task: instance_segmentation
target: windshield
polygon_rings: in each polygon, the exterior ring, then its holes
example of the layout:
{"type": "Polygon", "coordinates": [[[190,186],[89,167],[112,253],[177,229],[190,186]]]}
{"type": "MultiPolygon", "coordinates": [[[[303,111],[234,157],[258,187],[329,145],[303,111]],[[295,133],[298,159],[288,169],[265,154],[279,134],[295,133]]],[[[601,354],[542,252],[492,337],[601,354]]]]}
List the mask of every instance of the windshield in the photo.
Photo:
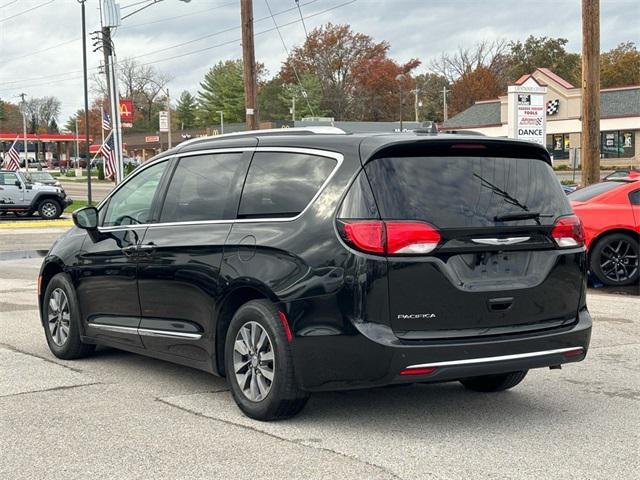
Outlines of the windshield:
{"type": "Polygon", "coordinates": [[[28,174],[28,179],[31,181],[55,181],[54,177],[50,174],[47,172],[34,172],[28,174]]]}
{"type": "Polygon", "coordinates": [[[550,166],[538,159],[524,159],[481,157],[398,157],[394,158],[381,158],[367,164],[366,169],[382,217],[386,219],[413,219],[426,221],[439,228],[484,227],[490,226],[551,225],[558,216],[570,214],[571,210],[565,195],[550,166]]]}
{"type": "Polygon", "coordinates": [[[625,182],[611,181],[608,181],[600,183],[594,184],[581,189],[577,190],[570,194],[566,197],[571,201],[585,202],[597,196],[612,190],[626,183],[625,182]]]}

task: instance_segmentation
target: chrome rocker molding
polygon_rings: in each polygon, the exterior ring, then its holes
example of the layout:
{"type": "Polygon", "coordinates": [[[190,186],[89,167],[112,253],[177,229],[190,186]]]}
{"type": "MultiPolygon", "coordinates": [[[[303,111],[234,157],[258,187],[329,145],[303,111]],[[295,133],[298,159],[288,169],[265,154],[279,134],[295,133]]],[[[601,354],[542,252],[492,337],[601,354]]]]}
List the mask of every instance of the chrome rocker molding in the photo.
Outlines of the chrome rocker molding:
{"type": "Polygon", "coordinates": [[[101,330],[119,333],[146,336],[170,338],[179,338],[193,340],[201,340],[202,334],[183,332],[179,332],[160,330],[147,329],[143,328],[108,325],[96,323],[89,323],[89,326],[101,330]]]}
{"type": "Polygon", "coordinates": [[[583,347],[568,347],[570,348],[565,348],[550,350],[525,353],[490,357],[485,357],[469,359],[420,364],[412,365],[405,367],[408,369],[437,367],[454,366],[460,366],[474,364],[505,361],[536,357],[549,355],[569,352],[570,351],[583,350],[583,347]]]}

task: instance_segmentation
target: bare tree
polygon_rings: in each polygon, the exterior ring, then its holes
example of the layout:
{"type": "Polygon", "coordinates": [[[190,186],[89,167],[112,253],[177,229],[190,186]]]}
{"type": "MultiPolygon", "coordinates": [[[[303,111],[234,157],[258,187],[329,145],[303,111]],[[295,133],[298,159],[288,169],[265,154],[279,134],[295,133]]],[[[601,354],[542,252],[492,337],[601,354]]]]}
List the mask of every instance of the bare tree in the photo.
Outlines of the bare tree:
{"type": "MultiPolygon", "coordinates": [[[[172,77],[157,71],[154,67],[142,64],[134,59],[126,58],[118,62],[119,93],[122,97],[132,99],[135,111],[144,119],[145,127],[149,127],[155,114],[161,109],[166,98],[163,94],[172,77]]],[[[103,97],[107,97],[106,83],[103,75],[94,74],[92,89],[94,93],[103,97]]]]}
{"type": "Polygon", "coordinates": [[[464,48],[460,47],[453,53],[442,52],[441,56],[430,63],[431,70],[440,75],[444,76],[450,84],[466,73],[473,71],[482,66],[487,68],[495,74],[499,79],[506,75],[506,68],[509,62],[509,44],[503,39],[499,39],[494,41],[484,40],[469,48],[464,48]]]}
{"type": "Polygon", "coordinates": [[[23,107],[26,116],[28,120],[28,128],[31,133],[36,133],[42,130],[47,131],[53,120],[55,124],[60,113],[61,105],[60,100],[52,96],[46,96],[48,97],[32,98],[26,101],[23,107]]]}

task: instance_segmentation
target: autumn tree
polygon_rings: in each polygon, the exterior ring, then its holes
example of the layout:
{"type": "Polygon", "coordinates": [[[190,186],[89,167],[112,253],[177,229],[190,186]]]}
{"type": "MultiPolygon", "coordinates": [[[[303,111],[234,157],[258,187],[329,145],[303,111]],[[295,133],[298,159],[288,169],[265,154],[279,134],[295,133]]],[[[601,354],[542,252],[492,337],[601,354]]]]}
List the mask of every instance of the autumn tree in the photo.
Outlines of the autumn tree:
{"type": "MultiPolygon", "coordinates": [[[[89,132],[93,139],[94,143],[99,143],[102,136],[102,109],[103,99],[95,99],[91,104],[89,110],[89,132]]],[[[84,109],[78,109],[74,115],[70,116],[64,126],[64,130],[72,133],[76,133],[76,118],[78,121],[78,131],[80,136],[84,136],[84,121],[85,117],[84,113],[84,109]]]]}
{"type": "Polygon", "coordinates": [[[581,76],[581,58],[579,54],[567,52],[565,47],[568,42],[568,39],[529,36],[524,42],[517,41],[509,43],[510,52],[510,63],[509,74],[512,83],[524,74],[529,74],[541,67],[546,67],[564,79],[576,86],[580,86],[581,76]]]}
{"type": "MultiPolygon", "coordinates": [[[[404,92],[402,100],[405,104],[415,86],[415,82],[409,73],[420,64],[419,60],[413,59],[406,63],[401,64],[387,57],[385,52],[371,58],[364,58],[354,66],[353,73],[355,81],[354,104],[352,110],[353,119],[365,121],[390,121],[399,119],[400,87],[404,92]]],[[[413,119],[412,109],[405,109],[405,119],[413,119]]]]}
{"type": "Polygon", "coordinates": [[[0,100],[0,131],[7,132],[22,132],[22,116],[19,107],[13,103],[0,100]]]}
{"type": "Polygon", "coordinates": [[[58,98],[51,96],[36,98],[29,98],[24,104],[24,110],[27,120],[27,129],[29,133],[46,133],[52,120],[54,120],[59,116],[61,108],[61,103],[58,98]]]}
{"type": "Polygon", "coordinates": [[[180,129],[186,129],[193,128],[196,124],[196,117],[197,103],[195,98],[189,91],[183,91],[180,96],[176,106],[175,115],[176,120],[180,129]]]}
{"type": "Polygon", "coordinates": [[[500,83],[493,72],[487,67],[481,66],[463,73],[451,86],[449,108],[450,106],[450,114],[454,115],[470,107],[474,102],[478,101],[494,99],[503,93],[500,83]]]}
{"type": "Polygon", "coordinates": [[[298,75],[306,74],[316,76],[320,84],[322,95],[321,105],[334,117],[339,120],[347,119],[354,110],[359,79],[355,71],[363,68],[364,63],[373,59],[384,57],[388,51],[390,45],[386,42],[376,42],[370,36],[352,31],[349,25],[336,25],[329,23],[311,31],[302,46],[294,48],[282,67],[281,76],[286,83],[293,84],[297,82],[296,71],[298,75]]]}
{"type": "Polygon", "coordinates": [[[620,44],[615,48],[601,54],[600,63],[600,68],[601,88],[621,87],[640,84],[640,52],[632,41],[620,44]]]}

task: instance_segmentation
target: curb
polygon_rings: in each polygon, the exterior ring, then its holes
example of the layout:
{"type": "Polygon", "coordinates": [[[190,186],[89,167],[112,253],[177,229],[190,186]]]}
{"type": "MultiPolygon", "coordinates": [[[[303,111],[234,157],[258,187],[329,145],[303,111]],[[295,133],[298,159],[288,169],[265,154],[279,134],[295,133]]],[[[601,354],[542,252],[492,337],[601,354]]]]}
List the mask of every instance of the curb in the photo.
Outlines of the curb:
{"type": "Polygon", "coordinates": [[[33,228],[46,228],[69,227],[73,226],[73,219],[58,219],[56,220],[36,220],[14,221],[0,221],[0,229],[10,229],[33,228]]]}

